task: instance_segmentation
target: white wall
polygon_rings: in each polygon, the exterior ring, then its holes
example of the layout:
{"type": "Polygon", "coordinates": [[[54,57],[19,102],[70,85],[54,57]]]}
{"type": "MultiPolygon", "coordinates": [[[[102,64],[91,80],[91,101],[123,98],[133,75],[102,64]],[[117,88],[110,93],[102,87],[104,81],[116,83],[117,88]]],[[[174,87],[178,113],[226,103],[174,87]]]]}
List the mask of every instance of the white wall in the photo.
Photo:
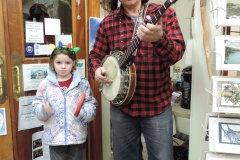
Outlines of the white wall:
{"type": "MultiPolygon", "coordinates": [[[[192,0],[179,0],[170,6],[173,8],[174,8],[178,18],[182,32],[184,37],[185,43],[187,43],[187,40],[190,39],[190,26],[191,14],[194,1],[192,0]]],[[[183,57],[183,58],[174,65],[180,67],[181,70],[187,66],[189,66],[185,64],[185,53],[183,57]]],[[[164,0],[150,0],[150,2],[158,3],[162,4],[166,1],[164,0]]]]}
{"type": "MultiPolygon", "coordinates": [[[[205,133],[203,127],[202,129],[202,125],[205,121],[205,116],[207,112],[211,112],[211,105],[207,103],[211,96],[206,92],[205,88],[211,91],[210,86],[211,82],[208,74],[207,67],[203,45],[203,31],[201,19],[200,0],[195,0],[194,18],[193,49],[193,64],[192,85],[192,89],[191,112],[190,131],[189,160],[196,160],[200,159],[203,150],[208,150],[208,142],[204,140],[205,133]]],[[[216,29],[213,23],[212,15],[209,9],[209,1],[211,0],[206,0],[207,8],[206,14],[209,31],[209,43],[210,51],[214,51],[214,36],[221,34],[221,28],[216,29]]],[[[213,72],[216,73],[213,66],[213,72]]],[[[215,55],[211,54],[213,57],[215,55]]]]}
{"type": "MultiPolygon", "coordinates": [[[[102,142],[103,156],[103,160],[110,160],[111,156],[111,143],[110,126],[110,103],[102,96],[101,100],[102,100],[102,132],[102,142]]],[[[108,14],[108,13],[109,12],[105,11],[101,6],[100,11],[100,18],[106,17],[104,16],[108,14]]]]}
{"type": "MultiPolygon", "coordinates": [[[[192,9],[193,4],[193,0],[178,0],[176,3],[171,6],[175,9],[177,15],[179,20],[180,26],[182,30],[185,41],[186,43],[190,36],[190,20],[192,9]]],[[[103,142],[103,159],[106,160],[110,159],[111,146],[110,141],[110,119],[109,102],[107,101],[102,97],[102,122],[103,130],[102,128],[103,142]]],[[[186,68],[185,61],[185,57],[184,55],[183,59],[176,63],[175,66],[179,66],[182,70],[185,66],[186,68]]],[[[189,133],[189,123],[185,124],[182,124],[187,126],[181,128],[181,129],[185,128],[184,129],[183,133],[189,133]]],[[[166,1],[164,0],[150,0],[150,2],[160,3],[164,3],[166,1]]],[[[102,9],[101,10],[101,17],[103,17],[108,13],[102,9]]],[[[190,149],[191,154],[195,155],[195,151],[190,149]]],[[[195,133],[190,133],[190,139],[192,136],[191,134],[195,134],[193,136],[194,137],[196,138],[195,133]]],[[[191,158],[193,159],[188,159],[191,160],[196,160],[196,158],[191,158]]],[[[199,44],[199,48],[203,47],[201,46],[203,45],[199,44]]],[[[197,106],[204,103],[201,103],[195,107],[202,108],[197,106]]],[[[202,114],[203,118],[205,118],[205,114],[202,114]]],[[[201,84],[201,82],[197,82],[197,84],[201,84]]],[[[203,62],[200,63],[204,63],[204,56],[203,58],[203,62]]],[[[206,72],[205,68],[203,72],[206,72]]],[[[192,127],[198,129],[200,128],[192,127]]],[[[196,140],[200,139],[198,137],[196,140]]],[[[209,80],[205,80],[207,81],[206,84],[209,80]]],[[[207,95],[204,91],[204,94],[207,95]]],[[[184,122],[186,122],[185,120],[184,118],[184,122]]],[[[191,117],[191,120],[192,122],[192,118],[191,117]]],[[[192,147],[195,148],[195,147],[196,146],[192,147]]],[[[201,152],[200,150],[199,153],[201,152]]],[[[192,116],[192,112],[191,115],[192,116]]]]}

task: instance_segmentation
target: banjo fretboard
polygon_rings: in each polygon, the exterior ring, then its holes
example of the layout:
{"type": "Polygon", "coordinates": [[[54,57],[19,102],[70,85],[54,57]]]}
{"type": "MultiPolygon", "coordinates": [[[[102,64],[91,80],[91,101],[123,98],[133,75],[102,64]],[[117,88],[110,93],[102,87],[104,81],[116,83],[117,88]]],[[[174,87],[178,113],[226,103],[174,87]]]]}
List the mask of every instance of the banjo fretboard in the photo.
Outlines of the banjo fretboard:
{"type": "MultiPolygon", "coordinates": [[[[139,45],[141,41],[139,37],[136,36],[133,40],[129,47],[128,48],[124,53],[120,59],[118,61],[120,68],[122,68],[126,67],[129,61],[131,55],[132,55],[139,45]]],[[[174,3],[178,0],[167,0],[157,12],[154,16],[154,17],[151,18],[151,20],[149,20],[149,23],[156,24],[157,22],[168,8],[174,3]]]]}

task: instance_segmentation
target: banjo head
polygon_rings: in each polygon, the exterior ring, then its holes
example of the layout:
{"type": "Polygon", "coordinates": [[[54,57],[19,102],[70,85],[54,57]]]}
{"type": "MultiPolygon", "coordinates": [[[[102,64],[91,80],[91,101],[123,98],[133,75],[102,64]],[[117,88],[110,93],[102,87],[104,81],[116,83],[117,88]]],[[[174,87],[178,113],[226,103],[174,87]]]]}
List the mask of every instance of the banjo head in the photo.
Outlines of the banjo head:
{"type": "Polygon", "coordinates": [[[107,100],[110,101],[114,100],[117,96],[118,95],[121,82],[121,75],[120,68],[118,62],[116,58],[112,56],[108,56],[107,58],[102,65],[106,70],[105,76],[113,81],[112,84],[109,85],[103,84],[102,89],[102,93],[107,100]]]}

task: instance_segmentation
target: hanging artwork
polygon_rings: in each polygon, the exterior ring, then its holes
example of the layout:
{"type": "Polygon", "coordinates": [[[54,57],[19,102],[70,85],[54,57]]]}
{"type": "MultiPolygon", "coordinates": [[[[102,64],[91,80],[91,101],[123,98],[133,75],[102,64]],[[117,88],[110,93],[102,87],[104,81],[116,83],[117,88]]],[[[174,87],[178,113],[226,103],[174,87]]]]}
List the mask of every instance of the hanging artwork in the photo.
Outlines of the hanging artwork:
{"type": "Polygon", "coordinates": [[[213,76],[212,79],[213,90],[212,95],[212,112],[227,113],[240,113],[240,78],[236,77],[220,76],[213,76]]]}
{"type": "Polygon", "coordinates": [[[232,36],[234,35],[229,36],[225,35],[215,36],[215,43],[216,61],[216,70],[231,70],[240,71],[240,36],[232,36]]]}
{"type": "Polygon", "coordinates": [[[90,17],[89,20],[89,27],[90,31],[89,36],[89,51],[91,51],[93,47],[95,40],[98,27],[103,18],[94,17],[90,17]]]}
{"type": "Polygon", "coordinates": [[[240,26],[240,8],[239,10],[240,5],[240,1],[238,0],[218,0],[217,21],[218,26],[240,26]]]}
{"type": "Polygon", "coordinates": [[[226,153],[239,154],[240,140],[240,124],[239,117],[237,118],[223,118],[213,117],[209,117],[209,151],[216,152],[226,153]]]}

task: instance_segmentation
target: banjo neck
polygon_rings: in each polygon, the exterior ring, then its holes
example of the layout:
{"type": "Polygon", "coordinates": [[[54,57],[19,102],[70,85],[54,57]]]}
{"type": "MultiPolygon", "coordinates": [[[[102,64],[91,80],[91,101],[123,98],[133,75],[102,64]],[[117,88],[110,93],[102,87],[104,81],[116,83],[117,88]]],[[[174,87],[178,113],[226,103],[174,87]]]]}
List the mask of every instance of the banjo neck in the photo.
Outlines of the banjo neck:
{"type": "MultiPolygon", "coordinates": [[[[126,68],[130,59],[131,56],[138,47],[141,41],[139,37],[137,36],[135,36],[132,41],[129,47],[125,51],[121,58],[118,61],[120,69],[121,68],[126,68]]],[[[154,24],[158,23],[157,22],[168,8],[169,8],[171,4],[175,3],[178,0],[167,0],[157,12],[154,17],[149,20],[149,23],[154,24]]]]}

